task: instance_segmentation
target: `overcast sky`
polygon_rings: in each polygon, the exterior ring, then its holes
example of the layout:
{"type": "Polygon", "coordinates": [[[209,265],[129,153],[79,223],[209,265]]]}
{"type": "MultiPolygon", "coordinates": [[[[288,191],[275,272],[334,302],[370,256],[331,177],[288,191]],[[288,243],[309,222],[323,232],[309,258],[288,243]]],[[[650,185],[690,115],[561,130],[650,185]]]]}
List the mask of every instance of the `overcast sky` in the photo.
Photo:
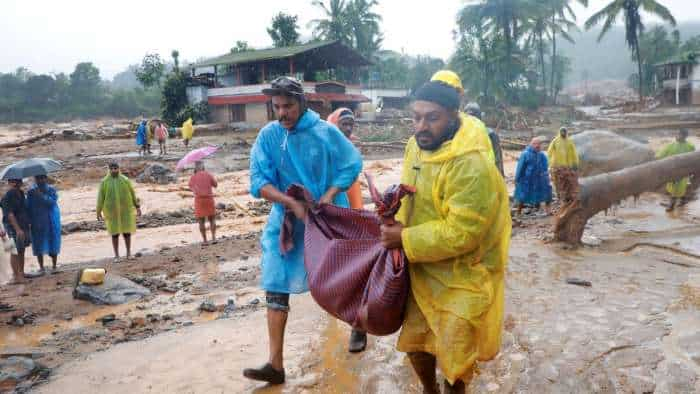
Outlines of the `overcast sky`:
{"type": "MultiPolygon", "coordinates": [[[[204,1],[152,0],[123,0],[106,2],[97,0],[0,0],[0,72],[9,72],[22,65],[37,73],[54,72],[71,72],[77,62],[91,61],[99,67],[103,78],[110,78],[130,64],[138,63],[146,52],[156,52],[168,58],[172,49],[179,49],[182,59],[191,60],[223,54],[238,40],[244,40],[256,47],[266,47],[272,44],[266,31],[272,16],[281,11],[298,15],[303,37],[310,37],[309,21],[320,16],[319,11],[311,6],[311,0],[214,0],[204,1]]],[[[415,54],[426,54],[447,59],[453,49],[452,33],[456,13],[465,2],[461,0],[435,0],[429,1],[381,0],[377,11],[383,16],[384,48],[415,54]]],[[[659,0],[668,6],[679,21],[700,20],[700,7],[697,0],[659,0]]],[[[579,23],[610,0],[591,0],[588,10],[579,9],[579,23]]]]}

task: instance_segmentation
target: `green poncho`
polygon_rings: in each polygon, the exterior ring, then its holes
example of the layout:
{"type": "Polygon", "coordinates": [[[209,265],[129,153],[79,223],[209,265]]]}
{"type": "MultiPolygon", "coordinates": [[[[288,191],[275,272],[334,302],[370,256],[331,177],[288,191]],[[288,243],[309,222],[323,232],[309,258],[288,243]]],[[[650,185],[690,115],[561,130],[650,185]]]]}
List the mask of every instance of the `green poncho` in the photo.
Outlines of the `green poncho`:
{"type": "MultiPolygon", "coordinates": [[[[689,153],[695,151],[695,146],[687,142],[680,142],[676,141],[668,145],[661,151],[657,155],[657,159],[661,159],[680,154],[689,153]]],[[[689,182],[689,177],[687,177],[675,182],[671,182],[667,184],[667,192],[674,198],[681,198],[685,196],[689,182]]]]}
{"type": "Polygon", "coordinates": [[[127,234],[131,234],[135,232],[136,228],[136,214],[135,210],[138,205],[138,201],[131,183],[128,178],[121,174],[115,178],[109,174],[102,180],[99,191],[97,205],[97,214],[102,213],[106,223],[107,230],[110,235],[127,234]]]}

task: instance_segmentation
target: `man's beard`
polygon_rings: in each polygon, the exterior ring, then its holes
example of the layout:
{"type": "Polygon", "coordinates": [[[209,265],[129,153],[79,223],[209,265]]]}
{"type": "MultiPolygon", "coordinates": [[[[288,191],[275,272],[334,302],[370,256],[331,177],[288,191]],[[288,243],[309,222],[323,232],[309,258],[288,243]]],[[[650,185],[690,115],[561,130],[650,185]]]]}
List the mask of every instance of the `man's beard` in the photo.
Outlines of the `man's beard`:
{"type": "Polygon", "coordinates": [[[460,120],[456,120],[448,126],[447,130],[442,133],[440,137],[434,139],[432,135],[429,131],[423,131],[416,133],[415,137],[417,144],[421,150],[430,151],[434,151],[440,148],[444,142],[448,141],[453,139],[460,127],[460,120]],[[433,138],[431,143],[420,143],[420,136],[429,136],[433,138]]]}

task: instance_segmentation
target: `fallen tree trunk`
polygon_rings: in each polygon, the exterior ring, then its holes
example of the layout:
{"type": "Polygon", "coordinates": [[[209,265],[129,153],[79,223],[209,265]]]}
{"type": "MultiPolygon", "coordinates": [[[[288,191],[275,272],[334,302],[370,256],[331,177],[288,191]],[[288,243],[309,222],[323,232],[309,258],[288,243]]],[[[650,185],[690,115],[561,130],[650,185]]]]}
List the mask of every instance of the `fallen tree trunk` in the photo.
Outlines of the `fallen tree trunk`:
{"type": "Polygon", "coordinates": [[[575,244],[580,244],[585,225],[589,219],[599,212],[606,210],[626,198],[640,195],[645,192],[657,190],[668,182],[675,181],[692,174],[700,174],[700,151],[675,156],[661,160],[654,161],[621,170],[582,179],[577,200],[563,208],[556,219],[554,232],[555,240],[575,244]]]}
{"type": "Polygon", "coordinates": [[[15,142],[7,143],[0,144],[0,149],[16,148],[24,145],[36,142],[42,139],[48,138],[54,134],[54,131],[49,131],[49,132],[15,142]]]}

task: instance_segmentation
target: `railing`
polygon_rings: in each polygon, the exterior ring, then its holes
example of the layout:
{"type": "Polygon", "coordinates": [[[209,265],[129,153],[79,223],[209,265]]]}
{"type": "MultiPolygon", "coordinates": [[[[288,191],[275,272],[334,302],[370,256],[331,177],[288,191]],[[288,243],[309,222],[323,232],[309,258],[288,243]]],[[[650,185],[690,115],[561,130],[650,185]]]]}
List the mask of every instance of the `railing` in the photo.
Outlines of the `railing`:
{"type": "MultiPolygon", "coordinates": [[[[209,88],[207,94],[209,97],[218,96],[253,95],[258,94],[262,94],[262,90],[269,87],[269,84],[255,84],[253,85],[246,85],[217,88],[209,88]]],[[[303,85],[305,93],[316,93],[316,85],[324,82],[303,82],[303,85]]],[[[346,94],[355,94],[357,95],[362,94],[362,88],[358,85],[346,85],[346,94]]]]}

